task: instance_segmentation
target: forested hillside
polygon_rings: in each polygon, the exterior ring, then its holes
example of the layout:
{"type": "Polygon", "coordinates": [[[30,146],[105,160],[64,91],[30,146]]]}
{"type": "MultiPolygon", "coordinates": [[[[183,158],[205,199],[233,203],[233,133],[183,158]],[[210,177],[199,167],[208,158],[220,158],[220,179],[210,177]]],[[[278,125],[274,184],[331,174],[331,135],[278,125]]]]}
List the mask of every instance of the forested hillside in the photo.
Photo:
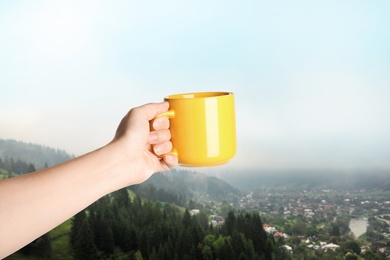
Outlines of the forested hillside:
{"type": "MultiPolygon", "coordinates": [[[[213,198],[226,199],[240,195],[239,191],[220,179],[193,172],[176,170],[166,173],[155,174],[147,183],[120,190],[102,198],[58,227],[34,241],[6,259],[170,259],[267,259],[288,256],[276,243],[273,238],[265,233],[259,213],[230,212],[222,215],[223,210],[230,207],[220,203],[212,202],[213,207],[206,207],[199,202],[199,198],[204,197],[210,202],[213,198]]],[[[31,144],[27,144],[11,140],[1,140],[1,149],[4,159],[0,159],[0,177],[5,178],[34,171],[34,163],[44,162],[43,167],[55,157],[59,162],[72,157],[63,151],[31,144]]]]}
{"type": "Polygon", "coordinates": [[[208,194],[207,195],[214,199],[221,199],[234,196],[240,196],[241,192],[223,180],[215,177],[211,177],[198,172],[179,169],[174,169],[167,172],[154,174],[151,178],[140,186],[144,186],[153,185],[157,189],[163,189],[172,193],[185,195],[188,198],[193,198],[208,194]]]}
{"type": "Polygon", "coordinates": [[[160,259],[165,260],[180,259],[269,259],[283,253],[277,247],[274,240],[265,233],[259,214],[239,213],[230,212],[224,224],[216,228],[209,225],[207,214],[201,212],[192,216],[187,209],[183,213],[172,204],[165,204],[143,201],[138,197],[130,200],[125,189],[124,189],[103,198],[84,211],[76,215],[72,222],[70,237],[71,244],[75,257],[79,259],[106,259],[115,257],[119,259],[160,259]]]}
{"type": "Polygon", "coordinates": [[[4,160],[8,158],[12,158],[15,162],[19,160],[19,161],[23,161],[28,163],[32,163],[36,169],[40,169],[46,166],[52,166],[74,158],[75,156],[70,154],[63,150],[48,147],[36,144],[28,143],[14,140],[10,139],[0,139],[0,158],[4,160]]]}

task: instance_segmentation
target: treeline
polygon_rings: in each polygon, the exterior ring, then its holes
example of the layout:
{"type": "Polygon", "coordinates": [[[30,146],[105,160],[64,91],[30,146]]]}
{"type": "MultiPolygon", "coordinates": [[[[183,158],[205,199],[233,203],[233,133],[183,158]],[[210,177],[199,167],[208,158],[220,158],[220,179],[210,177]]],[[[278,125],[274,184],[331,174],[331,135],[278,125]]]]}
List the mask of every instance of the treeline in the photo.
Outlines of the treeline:
{"type": "Polygon", "coordinates": [[[162,188],[157,189],[153,184],[146,184],[144,185],[134,185],[130,187],[129,188],[142,198],[145,199],[155,202],[165,202],[177,205],[182,207],[186,207],[187,205],[187,197],[182,194],[176,194],[168,191],[162,188]]]}
{"type": "Polygon", "coordinates": [[[170,171],[155,174],[144,183],[140,185],[146,185],[151,184],[158,189],[162,189],[174,194],[181,194],[190,199],[196,197],[200,194],[206,194],[216,200],[220,200],[233,197],[239,197],[242,195],[240,191],[232,186],[224,180],[214,177],[212,177],[202,173],[180,169],[174,169],[170,171]]]}
{"type": "Polygon", "coordinates": [[[18,160],[31,162],[38,169],[44,168],[46,165],[51,166],[70,160],[76,156],[70,154],[63,150],[57,149],[36,144],[29,143],[18,141],[11,139],[0,139],[0,157],[4,159],[5,158],[13,158],[16,162],[18,160]]]}
{"type": "Polygon", "coordinates": [[[244,190],[251,190],[258,188],[277,189],[281,187],[298,190],[326,189],[341,190],[355,190],[365,189],[366,191],[377,190],[390,191],[390,170],[382,170],[374,169],[372,170],[337,170],[304,170],[300,171],[296,170],[279,170],[269,171],[261,170],[240,172],[239,174],[235,171],[226,172],[223,176],[224,179],[238,187],[244,190]]]}
{"type": "Polygon", "coordinates": [[[15,161],[13,158],[4,158],[4,159],[0,157],[0,169],[6,170],[5,171],[10,175],[13,173],[18,175],[27,173],[36,171],[35,165],[30,162],[28,163],[19,159],[15,161]]]}
{"type": "MultiPolygon", "coordinates": [[[[188,210],[183,211],[173,204],[148,201],[142,201],[138,196],[131,200],[125,188],[104,197],[73,218],[70,239],[75,259],[105,259],[109,258],[144,259],[237,259],[276,259],[285,253],[279,251],[274,240],[265,233],[260,216],[256,214],[230,212],[224,224],[217,228],[209,225],[208,216],[202,211],[193,217],[188,210]]],[[[285,254],[282,259],[288,259],[285,254]]]]}

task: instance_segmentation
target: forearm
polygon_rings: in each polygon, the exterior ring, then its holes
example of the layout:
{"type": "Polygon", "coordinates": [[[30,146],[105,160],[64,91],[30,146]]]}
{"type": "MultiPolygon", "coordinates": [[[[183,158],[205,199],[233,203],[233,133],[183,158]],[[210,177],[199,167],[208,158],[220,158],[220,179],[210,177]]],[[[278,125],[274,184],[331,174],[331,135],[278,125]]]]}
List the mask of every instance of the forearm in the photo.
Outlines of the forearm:
{"type": "Polygon", "coordinates": [[[129,185],[141,183],[150,177],[155,172],[168,170],[178,164],[178,158],[174,155],[166,154],[171,151],[173,145],[170,141],[169,120],[165,117],[156,118],[156,116],[167,111],[170,104],[165,102],[147,104],[130,110],[120,123],[114,138],[112,142],[100,149],[60,165],[11,179],[0,181],[0,259],[20,248],[50,230],[86,207],[104,195],[129,185]],[[152,122],[154,131],[150,131],[150,122],[152,122]],[[159,154],[162,158],[155,156],[159,154]]]}
{"type": "MultiPolygon", "coordinates": [[[[123,186],[122,173],[124,166],[117,155],[119,151],[112,151],[119,148],[114,145],[109,145],[100,149],[60,165],[18,177],[1,181],[0,186],[0,258],[9,254],[58,225],[106,194],[123,186]]],[[[132,183],[131,176],[127,176],[128,184],[132,183]]]]}

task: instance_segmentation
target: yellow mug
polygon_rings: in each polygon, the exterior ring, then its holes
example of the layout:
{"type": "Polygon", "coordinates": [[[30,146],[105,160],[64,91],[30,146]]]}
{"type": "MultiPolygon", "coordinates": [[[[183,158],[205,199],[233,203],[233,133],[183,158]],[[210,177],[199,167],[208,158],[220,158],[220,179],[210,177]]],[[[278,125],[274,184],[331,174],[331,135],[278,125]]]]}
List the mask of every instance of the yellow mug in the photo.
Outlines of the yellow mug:
{"type": "Polygon", "coordinates": [[[202,167],[219,165],[227,162],[234,157],[236,150],[236,130],[235,115],[234,94],[230,92],[196,92],[192,93],[177,94],[168,96],[163,99],[168,102],[170,106],[169,111],[159,116],[168,116],[170,120],[171,141],[173,145],[172,153],[178,155],[179,165],[189,167],[202,167]]]}

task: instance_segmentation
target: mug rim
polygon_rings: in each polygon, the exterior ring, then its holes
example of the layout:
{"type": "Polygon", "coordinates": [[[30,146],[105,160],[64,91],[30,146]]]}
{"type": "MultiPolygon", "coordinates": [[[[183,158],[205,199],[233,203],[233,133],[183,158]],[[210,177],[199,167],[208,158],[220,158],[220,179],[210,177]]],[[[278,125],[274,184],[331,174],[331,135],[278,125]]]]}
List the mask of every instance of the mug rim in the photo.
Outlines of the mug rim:
{"type": "Polygon", "coordinates": [[[195,99],[206,98],[219,97],[233,95],[233,92],[219,91],[213,91],[209,92],[192,92],[176,94],[169,95],[164,98],[166,100],[170,100],[189,99],[195,99]]]}

